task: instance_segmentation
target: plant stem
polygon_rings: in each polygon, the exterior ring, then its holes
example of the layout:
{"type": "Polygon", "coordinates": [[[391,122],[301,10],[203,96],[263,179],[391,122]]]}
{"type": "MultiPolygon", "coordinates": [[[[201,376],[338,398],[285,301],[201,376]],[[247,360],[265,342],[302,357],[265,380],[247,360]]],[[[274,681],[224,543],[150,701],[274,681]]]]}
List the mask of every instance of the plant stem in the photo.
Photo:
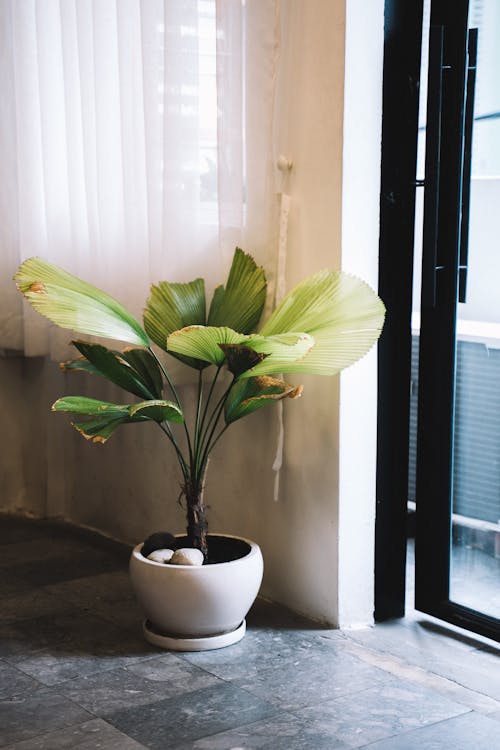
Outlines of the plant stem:
{"type": "Polygon", "coordinates": [[[171,442],[176,452],[183,475],[185,480],[187,480],[189,476],[188,469],[184,458],[182,453],[179,448],[176,440],[171,430],[169,424],[165,425],[161,423],[157,423],[162,430],[167,436],[171,442]]]}
{"type": "Polygon", "coordinates": [[[206,453],[204,460],[200,468],[201,475],[205,470],[209,455],[219,440],[228,428],[229,428],[230,424],[226,424],[215,438],[207,449],[205,453],[206,453]]]}
{"type": "Polygon", "coordinates": [[[194,475],[197,475],[200,441],[200,423],[201,411],[203,396],[203,389],[202,372],[200,369],[198,380],[197,405],[195,425],[194,436],[194,475]]]}
{"type": "MultiPolygon", "coordinates": [[[[148,350],[155,359],[167,382],[172,392],[178,407],[184,416],[181,402],[176,390],[165,367],[152,348],[148,346],[148,350]]],[[[187,442],[191,467],[193,464],[193,455],[191,441],[188,429],[185,420],[183,420],[183,424],[187,442]]]]}
{"type": "Polygon", "coordinates": [[[208,526],[206,516],[206,507],[204,503],[204,477],[203,475],[196,481],[186,480],[184,491],[186,499],[187,511],[187,530],[188,543],[194,547],[200,549],[206,559],[208,553],[207,540],[207,530],[208,526]]]}
{"type": "Polygon", "coordinates": [[[157,363],[165,378],[171,390],[176,402],[178,407],[182,410],[182,406],[179,397],[175,388],[165,367],[152,348],[153,347],[148,347],[148,350],[151,354],[157,363]]]}
{"type": "Polygon", "coordinates": [[[206,401],[204,411],[203,409],[203,414],[200,427],[200,435],[203,430],[205,423],[210,403],[215,385],[222,367],[220,364],[217,368],[215,375],[212,381],[206,401]]]}
{"type": "MultiPolygon", "coordinates": [[[[202,442],[204,442],[206,447],[207,442],[206,440],[210,430],[212,429],[211,436],[218,420],[228,395],[235,381],[235,377],[234,376],[228,388],[224,392],[218,401],[214,408],[206,426],[204,436],[203,434],[202,442]],[[213,423],[215,417],[215,426],[213,423]]],[[[207,410],[208,408],[208,402],[207,404],[207,410]]]]}
{"type": "Polygon", "coordinates": [[[200,464],[200,468],[202,473],[210,452],[221,435],[217,436],[217,440],[211,443],[213,437],[230,391],[237,377],[233,377],[230,384],[218,402],[212,414],[203,437],[204,445],[202,455],[202,459],[200,464]],[[209,428],[213,421],[211,429],[209,428]]]}

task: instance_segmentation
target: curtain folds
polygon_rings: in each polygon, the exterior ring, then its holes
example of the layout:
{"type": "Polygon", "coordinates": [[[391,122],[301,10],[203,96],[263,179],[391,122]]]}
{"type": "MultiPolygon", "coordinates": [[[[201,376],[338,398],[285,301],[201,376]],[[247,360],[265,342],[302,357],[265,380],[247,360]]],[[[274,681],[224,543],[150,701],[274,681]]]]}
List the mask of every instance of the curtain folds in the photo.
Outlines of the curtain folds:
{"type": "Polygon", "coordinates": [[[235,244],[245,248],[264,264],[272,281],[276,250],[279,208],[274,179],[275,88],[279,61],[279,0],[248,2],[233,0],[0,0],[0,71],[4,89],[0,104],[0,277],[0,349],[15,349],[31,356],[50,354],[55,359],[65,356],[70,332],[60,331],[27,308],[10,280],[21,260],[34,255],[43,256],[115,295],[139,317],[151,282],[166,278],[179,281],[204,276],[210,289],[225,275],[235,244]]]}

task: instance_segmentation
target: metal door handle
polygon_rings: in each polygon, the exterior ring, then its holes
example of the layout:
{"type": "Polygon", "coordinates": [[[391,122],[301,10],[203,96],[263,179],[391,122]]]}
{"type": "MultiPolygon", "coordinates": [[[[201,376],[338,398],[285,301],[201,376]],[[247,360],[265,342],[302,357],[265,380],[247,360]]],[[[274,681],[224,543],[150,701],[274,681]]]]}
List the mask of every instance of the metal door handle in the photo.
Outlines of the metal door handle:
{"type": "Polygon", "coordinates": [[[444,34],[444,25],[430,25],[429,52],[429,62],[427,108],[425,177],[423,236],[422,278],[422,307],[435,307],[436,301],[436,286],[438,231],[440,163],[442,106],[444,34]]]}
{"type": "Polygon", "coordinates": [[[460,246],[459,275],[459,302],[466,303],[466,293],[468,266],[469,226],[470,202],[470,192],[473,126],[474,118],[474,107],[476,76],[478,29],[474,28],[468,31],[468,62],[466,92],[466,100],[464,126],[464,148],[462,180],[461,223],[460,246]]]}

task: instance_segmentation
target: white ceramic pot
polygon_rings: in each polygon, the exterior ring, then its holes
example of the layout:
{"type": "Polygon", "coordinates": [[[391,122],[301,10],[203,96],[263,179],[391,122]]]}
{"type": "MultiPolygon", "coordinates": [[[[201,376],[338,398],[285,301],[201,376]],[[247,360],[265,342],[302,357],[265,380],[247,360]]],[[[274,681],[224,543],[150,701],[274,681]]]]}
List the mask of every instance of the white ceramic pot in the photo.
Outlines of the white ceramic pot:
{"type": "Polygon", "coordinates": [[[243,556],[229,562],[219,562],[201,566],[175,565],[154,562],[143,557],[141,553],[142,544],[137,545],[132,552],[130,563],[131,582],[137,598],[145,613],[144,633],[147,640],[159,646],[175,650],[202,650],[218,648],[237,642],[245,633],[245,617],[256,597],[262,580],[263,560],[259,546],[250,540],[226,535],[208,535],[208,542],[210,550],[210,539],[220,539],[234,540],[240,547],[243,556]]]}

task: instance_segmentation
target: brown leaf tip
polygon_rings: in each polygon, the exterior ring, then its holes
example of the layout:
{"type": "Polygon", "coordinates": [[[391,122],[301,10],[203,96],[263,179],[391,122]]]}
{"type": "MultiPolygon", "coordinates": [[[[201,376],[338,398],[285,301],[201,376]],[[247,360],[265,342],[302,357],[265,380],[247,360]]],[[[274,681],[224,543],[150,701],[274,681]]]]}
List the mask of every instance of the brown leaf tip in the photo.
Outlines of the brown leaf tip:
{"type": "Polygon", "coordinates": [[[84,429],[80,426],[79,427],[76,423],[72,422],[72,426],[87,440],[91,440],[92,439],[92,435],[87,434],[84,429]]]}
{"type": "Polygon", "coordinates": [[[32,283],[31,283],[28,290],[30,292],[42,294],[46,293],[46,290],[44,284],[40,281],[36,281],[32,283]]]}
{"type": "Polygon", "coordinates": [[[261,389],[262,388],[271,387],[277,384],[281,384],[282,380],[281,382],[278,378],[268,375],[261,375],[259,376],[255,376],[255,381],[261,389]]]}
{"type": "Polygon", "coordinates": [[[300,398],[302,394],[303,390],[303,385],[299,385],[292,391],[288,394],[288,397],[294,400],[300,398]]]}

